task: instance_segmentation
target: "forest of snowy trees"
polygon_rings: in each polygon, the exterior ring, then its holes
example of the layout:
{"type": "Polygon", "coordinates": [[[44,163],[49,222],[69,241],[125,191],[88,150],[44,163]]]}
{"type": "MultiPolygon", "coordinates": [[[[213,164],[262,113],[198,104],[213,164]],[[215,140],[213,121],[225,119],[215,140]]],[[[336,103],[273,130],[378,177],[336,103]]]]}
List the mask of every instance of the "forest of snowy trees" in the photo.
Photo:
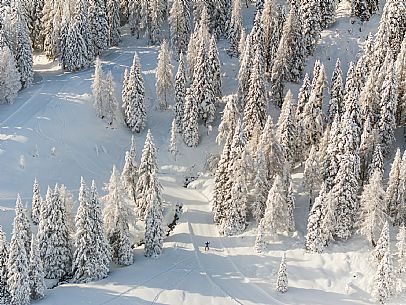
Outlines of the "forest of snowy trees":
{"type": "MultiPolygon", "coordinates": [[[[355,234],[363,236],[371,244],[376,272],[373,287],[373,297],[382,304],[396,292],[396,273],[406,271],[406,153],[396,146],[395,131],[406,125],[406,3],[402,0],[386,0],[377,32],[363,43],[363,53],[351,63],[336,57],[334,72],[328,76],[323,62],[316,60],[312,75],[305,73],[305,59],[312,55],[324,29],[328,29],[334,21],[338,0],[291,0],[282,5],[276,0],[257,0],[251,28],[244,28],[241,10],[250,1],[232,0],[144,0],[74,0],[63,2],[59,0],[0,0],[0,103],[13,103],[19,91],[34,82],[33,52],[42,52],[51,60],[58,60],[62,70],[74,72],[94,65],[92,100],[97,116],[113,126],[119,109],[130,132],[140,133],[149,126],[147,110],[172,111],[169,151],[176,160],[178,136],[188,148],[198,146],[206,128],[210,133],[221,108],[222,112],[216,142],[223,146],[215,172],[211,207],[214,221],[221,235],[232,236],[242,234],[249,224],[255,224],[257,235],[253,248],[260,254],[278,234],[291,234],[296,230],[294,214],[295,206],[292,172],[300,168],[303,173],[303,186],[309,198],[309,210],[304,249],[310,253],[320,253],[336,241],[345,242],[355,234]],[[149,107],[140,57],[134,53],[131,67],[126,68],[122,80],[121,99],[117,99],[112,71],[103,71],[102,55],[109,47],[119,45],[123,26],[127,26],[134,39],[145,38],[149,44],[159,46],[156,69],[155,107],[149,107]],[[217,43],[220,39],[228,41],[227,55],[238,59],[239,67],[234,94],[223,97],[221,65],[217,43]],[[269,110],[271,104],[280,108],[279,118],[274,121],[269,110]],[[300,84],[297,97],[289,88],[290,83],[300,84]],[[397,252],[390,248],[390,240],[396,238],[397,252]],[[384,166],[391,163],[389,175],[385,177],[384,166]]],[[[103,189],[107,195],[99,197],[95,182],[89,185],[81,178],[78,200],[79,206],[74,217],[72,196],[64,185],[49,186],[41,195],[39,180],[34,181],[31,209],[25,209],[17,196],[12,236],[9,243],[0,227],[0,304],[24,305],[44,296],[44,278],[81,283],[107,278],[111,262],[125,266],[133,263],[133,241],[130,230],[138,219],[145,222],[145,257],[156,257],[162,254],[164,236],[162,187],[158,179],[157,151],[152,134],[148,129],[139,165],[136,161],[134,137],[125,156],[122,171],[113,165],[110,178],[103,189]]],[[[351,0],[352,15],[366,23],[379,9],[379,0],[351,0]]],[[[288,291],[287,262],[283,255],[278,275],[276,291],[283,293],[288,291]]]]}

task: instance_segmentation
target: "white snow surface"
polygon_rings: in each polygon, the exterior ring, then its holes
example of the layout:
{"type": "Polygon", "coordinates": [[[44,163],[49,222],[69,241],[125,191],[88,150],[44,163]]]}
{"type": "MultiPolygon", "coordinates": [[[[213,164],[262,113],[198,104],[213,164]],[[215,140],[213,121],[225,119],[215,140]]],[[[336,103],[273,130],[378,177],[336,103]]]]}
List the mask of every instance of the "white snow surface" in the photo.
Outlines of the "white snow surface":
{"type": "MultiPolygon", "coordinates": [[[[253,249],[257,228],[252,224],[243,235],[235,237],[220,237],[212,220],[210,202],[213,186],[213,176],[204,173],[203,166],[208,153],[218,153],[221,148],[214,143],[220,117],[218,113],[213,131],[208,136],[206,127],[199,125],[200,143],[197,148],[187,148],[178,136],[179,153],[175,162],[168,150],[173,112],[156,110],[155,75],[158,46],[148,46],[146,40],[138,40],[125,34],[119,48],[112,48],[101,57],[104,72],[111,70],[115,81],[117,97],[120,101],[123,70],[131,65],[134,50],[139,53],[148,101],[147,128],[135,137],[137,144],[137,161],[140,155],[147,129],[151,129],[158,150],[159,178],[164,188],[165,207],[170,211],[177,202],[183,203],[183,212],[175,229],[165,240],[163,255],[157,259],[144,258],[142,246],[135,249],[135,263],[128,267],[113,267],[107,279],[87,284],[65,284],[47,290],[45,298],[34,303],[44,305],[74,305],[193,304],[240,305],[263,304],[373,304],[370,294],[373,276],[377,267],[370,258],[371,248],[365,239],[356,235],[346,242],[335,242],[322,254],[309,254],[304,251],[304,239],[308,210],[308,198],[302,191],[302,167],[293,172],[296,202],[295,218],[297,230],[293,235],[280,236],[269,244],[264,254],[258,256],[253,249]],[[283,251],[287,258],[289,289],[286,294],[275,293],[276,276],[283,251]],[[201,173],[199,179],[189,184],[188,188],[183,187],[184,177],[201,173]],[[210,251],[204,251],[205,240],[210,240],[210,251]]],[[[73,73],[63,72],[55,62],[49,62],[41,55],[35,55],[35,84],[21,92],[13,105],[0,105],[0,221],[10,238],[16,194],[20,193],[23,200],[30,207],[34,177],[38,177],[43,197],[47,186],[57,183],[66,185],[76,199],[81,175],[90,184],[90,179],[95,179],[100,193],[104,182],[108,181],[113,163],[122,168],[125,152],[130,146],[131,133],[125,125],[121,113],[113,129],[96,116],[91,99],[92,68],[73,73]]],[[[368,31],[376,31],[379,16],[374,16],[367,24],[351,23],[348,4],[344,1],[340,6],[336,23],[328,30],[324,31],[314,56],[308,58],[306,71],[311,73],[315,59],[321,59],[330,78],[337,56],[341,58],[345,74],[349,60],[355,60],[368,31]]],[[[219,47],[223,80],[223,94],[232,94],[236,88],[237,59],[230,59],[226,54],[227,42],[220,40],[219,47]]],[[[244,11],[245,25],[252,25],[253,7],[244,11]]],[[[406,304],[405,293],[391,299],[390,304],[406,304]]],[[[397,143],[404,150],[405,143],[399,130],[397,143]]],[[[270,105],[270,112],[275,119],[280,112],[270,105]]],[[[301,84],[290,86],[295,96],[301,84]]],[[[389,158],[386,162],[387,166],[393,161],[389,158]]]]}

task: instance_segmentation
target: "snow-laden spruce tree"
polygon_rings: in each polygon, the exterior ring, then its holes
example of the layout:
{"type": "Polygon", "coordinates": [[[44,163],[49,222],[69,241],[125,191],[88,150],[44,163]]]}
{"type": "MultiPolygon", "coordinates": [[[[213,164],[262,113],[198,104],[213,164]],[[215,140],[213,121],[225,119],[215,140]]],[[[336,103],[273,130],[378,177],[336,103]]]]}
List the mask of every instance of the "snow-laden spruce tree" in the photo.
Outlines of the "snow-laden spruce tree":
{"type": "Polygon", "coordinates": [[[54,279],[61,279],[71,271],[72,257],[71,243],[69,235],[69,228],[67,225],[67,217],[65,207],[61,200],[58,186],[56,185],[53,191],[49,186],[48,188],[45,200],[41,204],[40,216],[37,236],[40,249],[40,254],[44,268],[45,278],[54,279]]]}
{"type": "Polygon", "coordinates": [[[294,115],[295,111],[295,107],[292,94],[290,89],[285,96],[283,105],[279,119],[277,128],[276,133],[276,138],[283,147],[285,154],[285,159],[289,162],[293,163],[295,155],[297,132],[294,115]]]}
{"type": "Polygon", "coordinates": [[[112,73],[113,72],[109,71],[106,76],[103,83],[104,83],[105,108],[105,116],[109,125],[113,125],[113,124],[116,119],[116,112],[118,107],[118,103],[116,97],[115,98],[114,85],[112,73]]]}
{"type": "MultiPolygon", "coordinates": [[[[297,131],[299,135],[305,135],[304,116],[304,110],[309,101],[311,90],[311,85],[309,77],[307,72],[304,77],[302,86],[299,90],[296,109],[295,114],[295,120],[297,131]]],[[[305,157],[304,150],[306,142],[303,136],[297,137],[296,146],[296,159],[302,161],[305,157]]]]}
{"type": "Polygon", "coordinates": [[[266,245],[265,240],[264,228],[262,224],[264,222],[262,221],[258,224],[257,233],[254,246],[254,250],[258,253],[262,253],[265,249],[266,245]]]}
{"type": "Polygon", "coordinates": [[[95,185],[92,185],[92,198],[90,198],[88,189],[82,176],[79,191],[79,207],[76,216],[76,226],[75,245],[76,249],[74,254],[72,270],[74,281],[83,283],[101,279],[106,277],[109,269],[109,250],[107,241],[104,235],[104,231],[102,217],[96,191],[95,185]]]}
{"type": "Polygon", "coordinates": [[[330,96],[328,112],[328,116],[329,122],[332,122],[336,114],[343,114],[343,83],[341,66],[341,62],[338,57],[331,79],[330,96]]]}
{"type": "Polygon", "coordinates": [[[7,272],[7,263],[9,255],[9,246],[7,241],[5,232],[4,231],[0,224],[0,304],[6,304],[10,302],[8,289],[7,284],[8,273],[7,272]]]}
{"type": "Polygon", "coordinates": [[[318,190],[321,183],[321,170],[317,153],[316,147],[313,145],[310,151],[310,153],[305,163],[304,173],[303,175],[304,179],[303,182],[306,192],[308,192],[310,198],[309,205],[309,210],[311,210],[312,206],[318,190]]]}
{"type": "Polygon", "coordinates": [[[31,235],[32,237],[31,224],[29,218],[27,215],[26,211],[23,207],[21,198],[19,194],[17,194],[15,209],[16,214],[15,218],[18,224],[18,231],[24,244],[27,257],[28,260],[29,258],[31,246],[31,235]]]}
{"type": "Polygon", "coordinates": [[[145,96],[144,81],[141,72],[141,67],[138,55],[135,51],[132,67],[129,74],[124,84],[122,93],[122,97],[124,112],[124,118],[127,125],[132,131],[138,133],[145,127],[146,121],[146,105],[145,96]]]}
{"type": "Polygon", "coordinates": [[[185,105],[183,114],[182,125],[182,136],[184,141],[187,146],[192,147],[196,147],[199,143],[198,120],[198,112],[199,112],[197,100],[196,101],[195,96],[190,88],[186,89],[185,105]]]}
{"type": "Polygon", "coordinates": [[[17,94],[21,87],[20,78],[21,77],[16,65],[14,57],[8,46],[4,45],[5,46],[0,47],[0,104],[7,103],[11,104],[16,100],[17,94]]]}
{"type": "Polygon", "coordinates": [[[109,32],[109,26],[107,18],[106,9],[106,2],[103,0],[88,0],[88,19],[90,30],[91,41],[93,45],[94,55],[95,56],[101,55],[101,52],[108,48],[109,32]]]}
{"type": "Polygon", "coordinates": [[[388,183],[385,195],[385,205],[386,203],[385,209],[388,215],[391,219],[394,224],[399,224],[403,221],[402,216],[400,197],[400,192],[401,188],[400,187],[401,181],[400,176],[402,163],[400,149],[398,148],[395,154],[395,156],[391,166],[391,170],[390,170],[388,183]]]}
{"type": "Polygon", "coordinates": [[[193,80],[191,86],[191,93],[194,97],[197,102],[200,116],[202,117],[205,124],[207,126],[211,125],[214,121],[216,109],[215,102],[215,98],[213,88],[211,66],[210,68],[207,51],[207,46],[205,40],[201,37],[198,47],[193,73],[193,80]]]}
{"type": "Polygon", "coordinates": [[[147,30],[149,42],[152,45],[160,43],[162,39],[162,30],[164,18],[163,9],[162,5],[161,0],[151,0],[148,4],[149,21],[147,26],[147,30]]]}
{"type": "Polygon", "coordinates": [[[208,59],[212,77],[212,85],[213,93],[215,98],[221,98],[222,96],[221,88],[222,84],[221,75],[221,66],[219,58],[219,54],[215,37],[212,35],[209,46],[208,51],[208,59]]]}
{"type": "Polygon", "coordinates": [[[277,276],[276,285],[276,291],[282,293],[286,293],[288,289],[288,279],[287,272],[286,255],[287,254],[283,253],[277,276]]]}
{"type": "Polygon", "coordinates": [[[174,118],[171,125],[171,129],[170,134],[171,134],[170,139],[168,150],[173,156],[176,161],[176,156],[178,152],[177,145],[177,132],[176,121],[174,118]]]}
{"type": "Polygon", "coordinates": [[[229,181],[231,177],[229,169],[230,161],[230,153],[233,135],[234,134],[230,131],[227,136],[223,148],[217,168],[215,173],[214,182],[214,186],[212,206],[213,217],[214,221],[217,225],[221,224],[225,216],[226,210],[225,206],[226,201],[229,191],[228,187],[229,181]]]}
{"type": "Polygon", "coordinates": [[[289,230],[287,200],[281,176],[277,175],[274,180],[272,187],[269,191],[267,199],[266,207],[263,219],[265,229],[272,234],[284,232],[289,230]]]}
{"type": "Polygon", "coordinates": [[[323,183],[321,190],[318,197],[316,198],[309,215],[307,226],[307,230],[305,248],[307,251],[315,253],[321,253],[328,244],[332,239],[332,235],[334,231],[334,218],[335,208],[333,205],[334,203],[331,197],[330,193],[326,193],[325,184],[323,183]]]}
{"type": "Polygon", "coordinates": [[[376,146],[375,144],[374,154],[373,152],[372,158],[367,171],[367,176],[365,177],[367,181],[371,176],[376,169],[380,171],[382,176],[383,176],[384,172],[384,158],[382,152],[381,146],[382,145],[378,144],[376,146]]]}
{"type": "Polygon", "coordinates": [[[143,10],[144,3],[147,3],[144,1],[132,1],[129,5],[129,11],[128,23],[131,31],[131,35],[136,37],[138,40],[140,37],[140,35],[144,29],[144,23],[143,21],[149,16],[142,16],[146,13],[143,10]]]}
{"type": "Polygon", "coordinates": [[[265,84],[265,80],[263,68],[263,58],[259,49],[257,49],[254,59],[252,63],[252,69],[249,81],[249,86],[246,98],[243,114],[243,119],[244,131],[247,138],[249,140],[256,124],[259,124],[262,129],[265,125],[267,116],[267,109],[268,105],[265,84]]]}
{"type": "Polygon", "coordinates": [[[186,85],[187,81],[186,77],[185,58],[184,54],[180,53],[179,63],[177,72],[175,76],[174,97],[174,115],[177,128],[177,131],[181,133],[182,131],[182,125],[184,112],[186,93],[186,85]]]}
{"type": "Polygon", "coordinates": [[[400,180],[399,189],[398,201],[400,202],[401,207],[398,216],[399,214],[399,219],[404,219],[400,221],[399,220],[399,225],[402,221],[405,222],[406,220],[406,152],[403,153],[402,161],[400,169],[400,174],[399,176],[400,180]]]}
{"type": "Polygon", "coordinates": [[[326,29],[330,24],[334,22],[335,18],[336,5],[336,1],[334,0],[320,0],[320,21],[321,27],[322,29],[326,29]]]}
{"type": "Polygon", "coordinates": [[[380,234],[380,236],[372,253],[373,258],[379,263],[381,261],[385,254],[390,248],[390,239],[389,226],[389,222],[385,221],[384,225],[380,234]]]}
{"type": "Polygon", "coordinates": [[[172,91],[173,85],[173,67],[171,63],[171,55],[170,51],[169,46],[166,40],[163,40],[160,49],[158,56],[158,60],[156,72],[156,91],[157,97],[159,101],[158,108],[162,110],[166,110],[168,106],[167,99],[167,95],[172,91]]]}
{"type": "Polygon", "coordinates": [[[32,83],[34,74],[33,67],[33,62],[31,42],[27,25],[25,18],[22,12],[21,4],[17,4],[13,9],[14,14],[13,19],[13,27],[15,27],[15,38],[14,53],[17,67],[20,73],[21,78],[20,79],[22,88],[28,87],[32,83]]]}
{"type": "Polygon", "coordinates": [[[29,274],[30,296],[31,300],[36,300],[40,299],[44,297],[46,288],[44,280],[44,273],[42,261],[40,255],[38,241],[37,236],[34,234],[32,235],[31,246],[29,264],[29,274]]]}
{"type": "Polygon", "coordinates": [[[252,204],[251,211],[252,215],[258,224],[259,224],[265,212],[268,192],[269,186],[268,171],[266,159],[263,148],[259,146],[256,152],[255,161],[256,174],[253,182],[254,186],[254,200],[252,204]]]}
{"type": "MultiPolygon", "coordinates": [[[[148,202],[146,197],[151,186],[153,174],[158,172],[157,155],[156,157],[157,152],[150,129],[148,131],[141,156],[141,159],[138,172],[138,179],[136,187],[137,196],[136,205],[136,213],[140,219],[144,219],[148,208],[148,202]]],[[[159,189],[161,187],[158,181],[156,185],[159,189]]]]}
{"type": "Polygon", "coordinates": [[[399,270],[400,272],[404,272],[406,268],[406,228],[404,224],[404,223],[400,226],[399,227],[399,231],[396,237],[396,241],[397,241],[396,245],[397,249],[397,253],[396,253],[399,264],[399,270]]]}
{"type": "Polygon", "coordinates": [[[69,190],[67,189],[65,185],[62,184],[59,189],[59,196],[65,211],[65,218],[66,224],[68,228],[69,235],[72,236],[74,235],[76,230],[75,227],[75,217],[73,209],[74,207],[74,202],[73,197],[69,190]]]}
{"type": "Polygon", "coordinates": [[[241,233],[245,230],[247,223],[246,217],[247,217],[246,213],[248,201],[248,190],[246,180],[246,171],[247,157],[245,149],[239,158],[233,162],[231,171],[233,176],[232,181],[229,200],[227,202],[227,208],[225,220],[222,224],[221,230],[224,235],[230,236],[237,235],[241,233]]]}
{"type": "Polygon", "coordinates": [[[105,85],[103,81],[104,77],[100,59],[101,58],[97,57],[95,63],[95,69],[93,81],[92,86],[93,104],[96,110],[97,116],[101,118],[104,118],[106,105],[105,104],[105,94],[104,96],[105,90],[105,85]]]}
{"type": "MultiPolygon", "coordinates": [[[[381,108],[380,113],[379,128],[381,136],[382,145],[385,153],[387,153],[391,145],[394,140],[394,130],[396,127],[396,115],[397,101],[398,97],[397,92],[398,85],[397,83],[395,66],[392,55],[390,58],[389,66],[386,67],[386,75],[382,85],[381,92],[381,103],[380,101],[381,108]]],[[[392,51],[388,51],[389,54],[392,51]]]]}
{"type": "MultiPolygon", "coordinates": [[[[253,63],[251,34],[249,34],[245,37],[245,41],[243,51],[240,56],[240,65],[238,75],[237,77],[238,81],[238,91],[237,91],[239,103],[238,104],[239,109],[244,109],[249,89],[252,64],[253,63]]],[[[242,39],[244,38],[242,34],[242,39]]]]}
{"type": "Polygon", "coordinates": [[[307,55],[311,55],[313,52],[316,44],[320,37],[321,27],[320,20],[321,22],[320,5],[322,0],[301,0],[301,5],[303,22],[303,26],[304,46],[306,47],[307,55]]]}
{"type": "Polygon", "coordinates": [[[61,56],[61,64],[63,68],[69,71],[75,71],[79,70],[88,65],[89,61],[88,57],[89,57],[88,49],[85,40],[81,34],[80,35],[81,24],[79,21],[75,20],[69,28],[64,47],[63,48],[64,52],[61,56]]]}
{"type": "Polygon", "coordinates": [[[242,19],[241,14],[241,1],[239,0],[233,0],[232,3],[231,16],[228,27],[228,40],[230,44],[230,48],[226,52],[231,56],[236,56],[236,57],[240,55],[239,49],[239,45],[241,37],[241,32],[243,29],[242,19]]]}
{"type": "Polygon", "coordinates": [[[264,56],[265,64],[265,71],[268,75],[272,70],[272,66],[275,55],[276,50],[278,46],[280,37],[281,29],[279,22],[279,11],[275,0],[265,0],[264,7],[261,16],[261,21],[263,29],[264,56]]]}
{"type": "Polygon", "coordinates": [[[218,134],[215,141],[219,144],[224,143],[227,138],[232,133],[235,128],[235,126],[240,115],[238,108],[237,101],[237,95],[234,94],[227,97],[226,101],[227,101],[223,111],[223,114],[218,129],[218,134]]]}
{"type": "Polygon", "coordinates": [[[105,191],[107,191],[107,195],[102,198],[105,205],[103,212],[103,218],[106,237],[110,246],[111,252],[111,258],[116,264],[127,266],[133,264],[133,254],[131,246],[131,238],[129,230],[129,225],[134,223],[134,213],[129,203],[127,193],[123,186],[123,183],[119,174],[115,166],[113,167],[109,182],[105,185],[105,191]]]}
{"type": "Polygon", "coordinates": [[[379,264],[373,280],[373,286],[372,295],[379,303],[383,304],[394,294],[395,290],[395,277],[392,259],[392,257],[389,249],[388,249],[379,264]]]}
{"type": "Polygon", "coordinates": [[[10,305],[28,305],[30,302],[29,267],[29,259],[28,259],[24,240],[25,238],[24,233],[22,230],[20,220],[21,218],[19,214],[22,212],[22,207],[16,207],[16,215],[14,219],[13,228],[9,251],[9,255],[6,266],[7,270],[7,287],[10,297],[10,305]]]}
{"type": "Polygon", "coordinates": [[[163,216],[162,209],[161,186],[159,182],[155,172],[154,171],[151,175],[150,185],[146,195],[147,207],[145,218],[145,235],[144,239],[145,243],[144,248],[144,255],[147,257],[153,257],[155,258],[161,255],[163,247],[163,241],[165,233],[162,226],[163,216]]]}
{"type": "Polygon", "coordinates": [[[335,212],[334,235],[342,239],[346,239],[350,237],[352,233],[352,230],[355,224],[355,218],[358,208],[358,200],[357,196],[358,192],[358,183],[357,174],[358,172],[356,158],[353,154],[344,154],[341,159],[338,173],[334,180],[334,185],[330,192],[332,193],[328,200],[333,200],[332,204],[335,208],[335,212]]]}
{"type": "Polygon", "coordinates": [[[120,13],[118,0],[107,0],[106,3],[107,18],[108,28],[108,45],[111,46],[116,46],[119,44],[120,40],[121,31],[120,30],[120,13]]]}
{"type": "Polygon", "coordinates": [[[187,46],[189,38],[190,32],[190,21],[188,20],[188,16],[185,5],[184,6],[184,1],[180,0],[174,0],[171,7],[168,20],[170,25],[171,41],[172,46],[175,50],[177,55],[187,52],[187,46]]]}
{"type": "Polygon", "coordinates": [[[406,39],[403,39],[400,52],[397,57],[396,62],[396,74],[398,85],[398,101],[397,114],[396,116],[398,125],[406,125],[406,39]]]}
{"type": "Polygon", "coordinates": [[[39,183],[37,178],[34,179],[33,188],[33,192],[31,210],[31,219],[34,225],[38,225],[39,221],[40,211],[41,198],[40,191],[39,183]]]}
{"type": "Polygon", "coordinates": [[[371,15],[368,5],[369,0],[352,0],[351,4],[352,14],[360,18],[361,21],[367,21],[370,19],[371,15]]]}
{"type": "Polygon", "coordinates": [[[285,81],[297,82],[302,77],[304,66],[304,56],[305,52],[303,34],[303,29],[300,6],[297,0],[293,0],[290,4],[290,10],[286,21],[283,26],[282,35],[278,48],[271,73],[272,95],[277,105],[281,105],[283,97],[283,86],[282,82],[285,81]]]}
{"type": "Polygon", "coordinates": [[[376,246],[376,239],[387,217],[385,211],[386,208],[384,199],[385,195],[382,185],[382,176],[379,170],[376,170],[369,180],[368,184],[365,185],[360,199],[360,215],[358,227],[360,228],[360,233],[366,237],[369,242],[371,242],[372,246],[376,246]]]}
{"type": "Polygon", "coordinates": [[[132,136],[131,141],[131,147],[129,151],[126,151],[124,161],[124,165],[122,170],[121,177],[124,187],[127,191],[130,202],[135,205],[136,203],[137,192],[136,191],[136,186],[138,179],[138,166],[135,159],[136,155],[136,150],[134,136],[132,136]]]}
{"type": "MultiPolygon", "coordinates": [[[[380,25],[380,27],[382,22],[386,23],[386,35],[388,35],[389,43],[391,50],[393,50],[395,57],[398,54],[405,36],[405,32],[404,28],[406,23],[406,4],[404,1],[394,0],[386,1],[382,14],[380,25]]],[[[377,35],[380,34],[378,29],[377,35]]]]}

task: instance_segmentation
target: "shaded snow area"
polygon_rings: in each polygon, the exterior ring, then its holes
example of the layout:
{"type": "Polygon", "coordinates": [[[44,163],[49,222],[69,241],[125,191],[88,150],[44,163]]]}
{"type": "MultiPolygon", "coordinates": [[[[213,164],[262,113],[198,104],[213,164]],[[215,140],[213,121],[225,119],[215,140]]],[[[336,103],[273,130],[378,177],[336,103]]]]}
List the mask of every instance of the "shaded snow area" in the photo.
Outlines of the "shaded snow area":
{"type": "MultiPolygon", "coordinates": [[[[125,28],[120,47],[110,49],[101,56],[103,72],[112,71],[117,99],[121,102],[121,87],[125,67],[130,67],[136,50],[140,58],[147,99],[147,127],[135,136],[138,163],[148,128],[152,133],[158,151],[159,179],[162,185],[166,218],[165,223],[171,223],[176,203],[183,206],[177,225],[165,240],[163,253],[158,259],[144,258],[143,246],[135,247],[134,265],[126,267],[113,266],[108,277],[102,280],[85,284],[63,284],[47,291],[45,298],[34,303],[41,305],[93,305],[200,304],[226,305],[277,304],[372,304],[372,280],[377,268],[371,257],[371,247],[364,237],[357,235],[344,242],[334,242],[321,254],[306,253],[304,248],[309,199],[302,188],[303,168],[295,168],[292,174],[296,204],[295,212],[296,232],[273,240],[262,254],[257,254],[253,249],[257,228],[252,223],[242,235],[231,237],[220,236],[212,216],[210,203],[214,184],[213,177],[204,165],[211,154],[218,154],[221,149],[215,142],[221,115],[218,111],[212,132],[199,124],[200,142],[197,148],[186,148],[179,135],[177,160],[168,152],[173,111],[156,111],[155,72],[157,63],[158,47],[148,45],[147,40],[131,37],[125,28]],[[289,289],[285,294],[275,292],[276,276],[283,253],[286,253],[289,289]],[[184,187],[185,178],[198,178],[184,187]],[[210,240],[210,250],[205,252],[204,243],[210,240]]],[[[0,104],[0,223],[10,239],[16,194],[20,192],[23,202],[30,206],[34,178],[38,177],[43,197],[48,185],[65,184],[77,200],[81,175],[88,181],[95,179],[100,194],[105,195],[101,188],[109,179],[113,164],[122,169],[125,151],[130,147],[132,134],[126,126],[120,109],[116,124],[111,126],[97,117],[91,99],[91,86],[94,67],[72,73],[63,72],[55,62],[50,62],[42,55],[34,55],[35,80],[33,85],[19,93],[17,100],[13,105],[0,104]]],[[[345,76],[350,61],[355,61],[369,32],[376,33],[380,12],[365,24],[350,17],[350,4],[343,0],[338,10],[337,20],[329,29],[324,31],[313,56],[307,59],[306,72],[311,75],[315,61],[319,59],[324,63],[329,81],[337,58],[341,59],[345,76]]],[[[229,44],[222,39],[218,44],[220,55],[224,96],[234,93],[237,85],[236,78],[239,66],[238,59],[229,57],[226,53],[229,44]]],[[[248,28],[252,27],[254,8],[244,9],[244,22],[248,28]]],[[[402,294],[391,299],[387,304],[406,304],[406,295],[402,294]]],[[[396,145],[405,151],[405,143],[402,131],[398,129],[396,145]]],[[[394,155],[393,151],[385,161],[385,180],[394,155]]],[[[275,120],[280,113],[274,105],[270,105],[270,113],[275,120]]],[[[300,84],[291,84],[293,95],[297,96],[300,84]]],[[[141,232],[132,232],[136,240],[141,240],[141,232]]]]}

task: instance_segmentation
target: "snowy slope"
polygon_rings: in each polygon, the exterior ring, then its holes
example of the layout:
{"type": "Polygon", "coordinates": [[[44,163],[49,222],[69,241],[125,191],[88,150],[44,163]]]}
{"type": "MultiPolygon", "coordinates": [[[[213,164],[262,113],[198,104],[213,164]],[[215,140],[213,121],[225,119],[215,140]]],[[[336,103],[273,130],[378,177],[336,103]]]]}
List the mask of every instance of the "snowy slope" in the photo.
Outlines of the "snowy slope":
{"type": "MultiPolygon", "coordinates": [[[[116,84],[116,95],[120,97],[122,77],[125,68],[131,65],[133,52],[137,51],[140,57],[147,95],[149,99],[147,128],[151,128],[158,150],[159,178],[164,187],[164,197],[168,204],[182,203],[184,212],[171,236],[165,240],[164,253],[158,260],[144,258],[142,248],[135,249],[135,265],[123,268],[113,268],[108,279],[83,285],[67,284],[48,290],[46,298],[35,303],[40,305],[95,304],[128,305],[135,304],[371,304],[370,286],[376,266],[369,260],[370,247],[364,239],[355,237],[347,242],[332,245],[321,255],[307,254],[303,249],[308,207],[306,198],[301,189],[301,169],[294,173],[296,203],[295,218],[298,231],[292,236],[282,236],[268,247],[268,252],[263,255],[254,254],[253,247],[256,232],[254,227],[239,237],[220,237],[212,220],[209,204],[213,183],[212,176],[203,175],[186,189],[183,185],[184,178],[202,171],[204,162],[208,153],[217,153],[221,148],[215,145],[216,127],[209,136],[206,129],[200,126],[201,144],[195,149],[187,148],[179,141],[180,154],[176,160],[167,152],[172,115],[170,111],[160,112],[155,110],[155,74],[158,47],[148,45],[125,34],[120,48],[112,48],[102,56],[103,71],[111,70],[116,84]],[[274,291],[275,275],[283,251],[287,254],[290,291],[282,296],[274,291]],[[206,240],[211,241],[211,251],[205,252],[203,248],[206,240]]],[[[19,192],[25,201],[30,202],[32,182],[38,176],[44,196],[48,184],[63,183],[76,195],[81,175],[87,180],[95,179],[101,193],[101,187],[108,179],[112,165],[122,166],[124,153],[129,147],[131,134],[120,117],[113,129],[97,118],[91,103],[92,68],[75,73],[62,72],[56,64],[47,62],[42,56],[35,56],[36,83],[20,93],[17,102],[12,105],[0,105],[0,222],[10,236],[16,193],[19,192]]],[[[344,74],[350,60],[354,60],[369,31],[375,32],[380,16],[374,16],[368,24],[352,23],[347,2],[343,1],[339,8],[337,22],[322,34],[322,39],[313,56],[308,59],[306,72],[311,73],[315,59],[320,59],[326,66],[327,75],[330,79],[337,56],[342,60],[344,74]]],[[[236,87],[235,77],[238,71],[238,60],[229,58],[224,51],[228,44],[222,40],[219,44],[223,78],[223,93],[232,94],[236,87]]],[[[145,130],[135,136],[139,156],[146,134],[145,130]]],[[[253,11],[252,7],[243,13],[246,26],[251,26],[253,11]]],[[[406,296],[402,295],[392,300],[391,304],[406,304],[406,296]]],[[[270,105],[271,115],[276,118],[280,112],[270,105]]],[[[292,84],[291,88],[296,96],[299,85],[292,84]]],[[[404,147],[405,143],[399,132],[398,143],[404,147]]],[[[220,122],[218,116],[215,126],[220,122]]]]}

